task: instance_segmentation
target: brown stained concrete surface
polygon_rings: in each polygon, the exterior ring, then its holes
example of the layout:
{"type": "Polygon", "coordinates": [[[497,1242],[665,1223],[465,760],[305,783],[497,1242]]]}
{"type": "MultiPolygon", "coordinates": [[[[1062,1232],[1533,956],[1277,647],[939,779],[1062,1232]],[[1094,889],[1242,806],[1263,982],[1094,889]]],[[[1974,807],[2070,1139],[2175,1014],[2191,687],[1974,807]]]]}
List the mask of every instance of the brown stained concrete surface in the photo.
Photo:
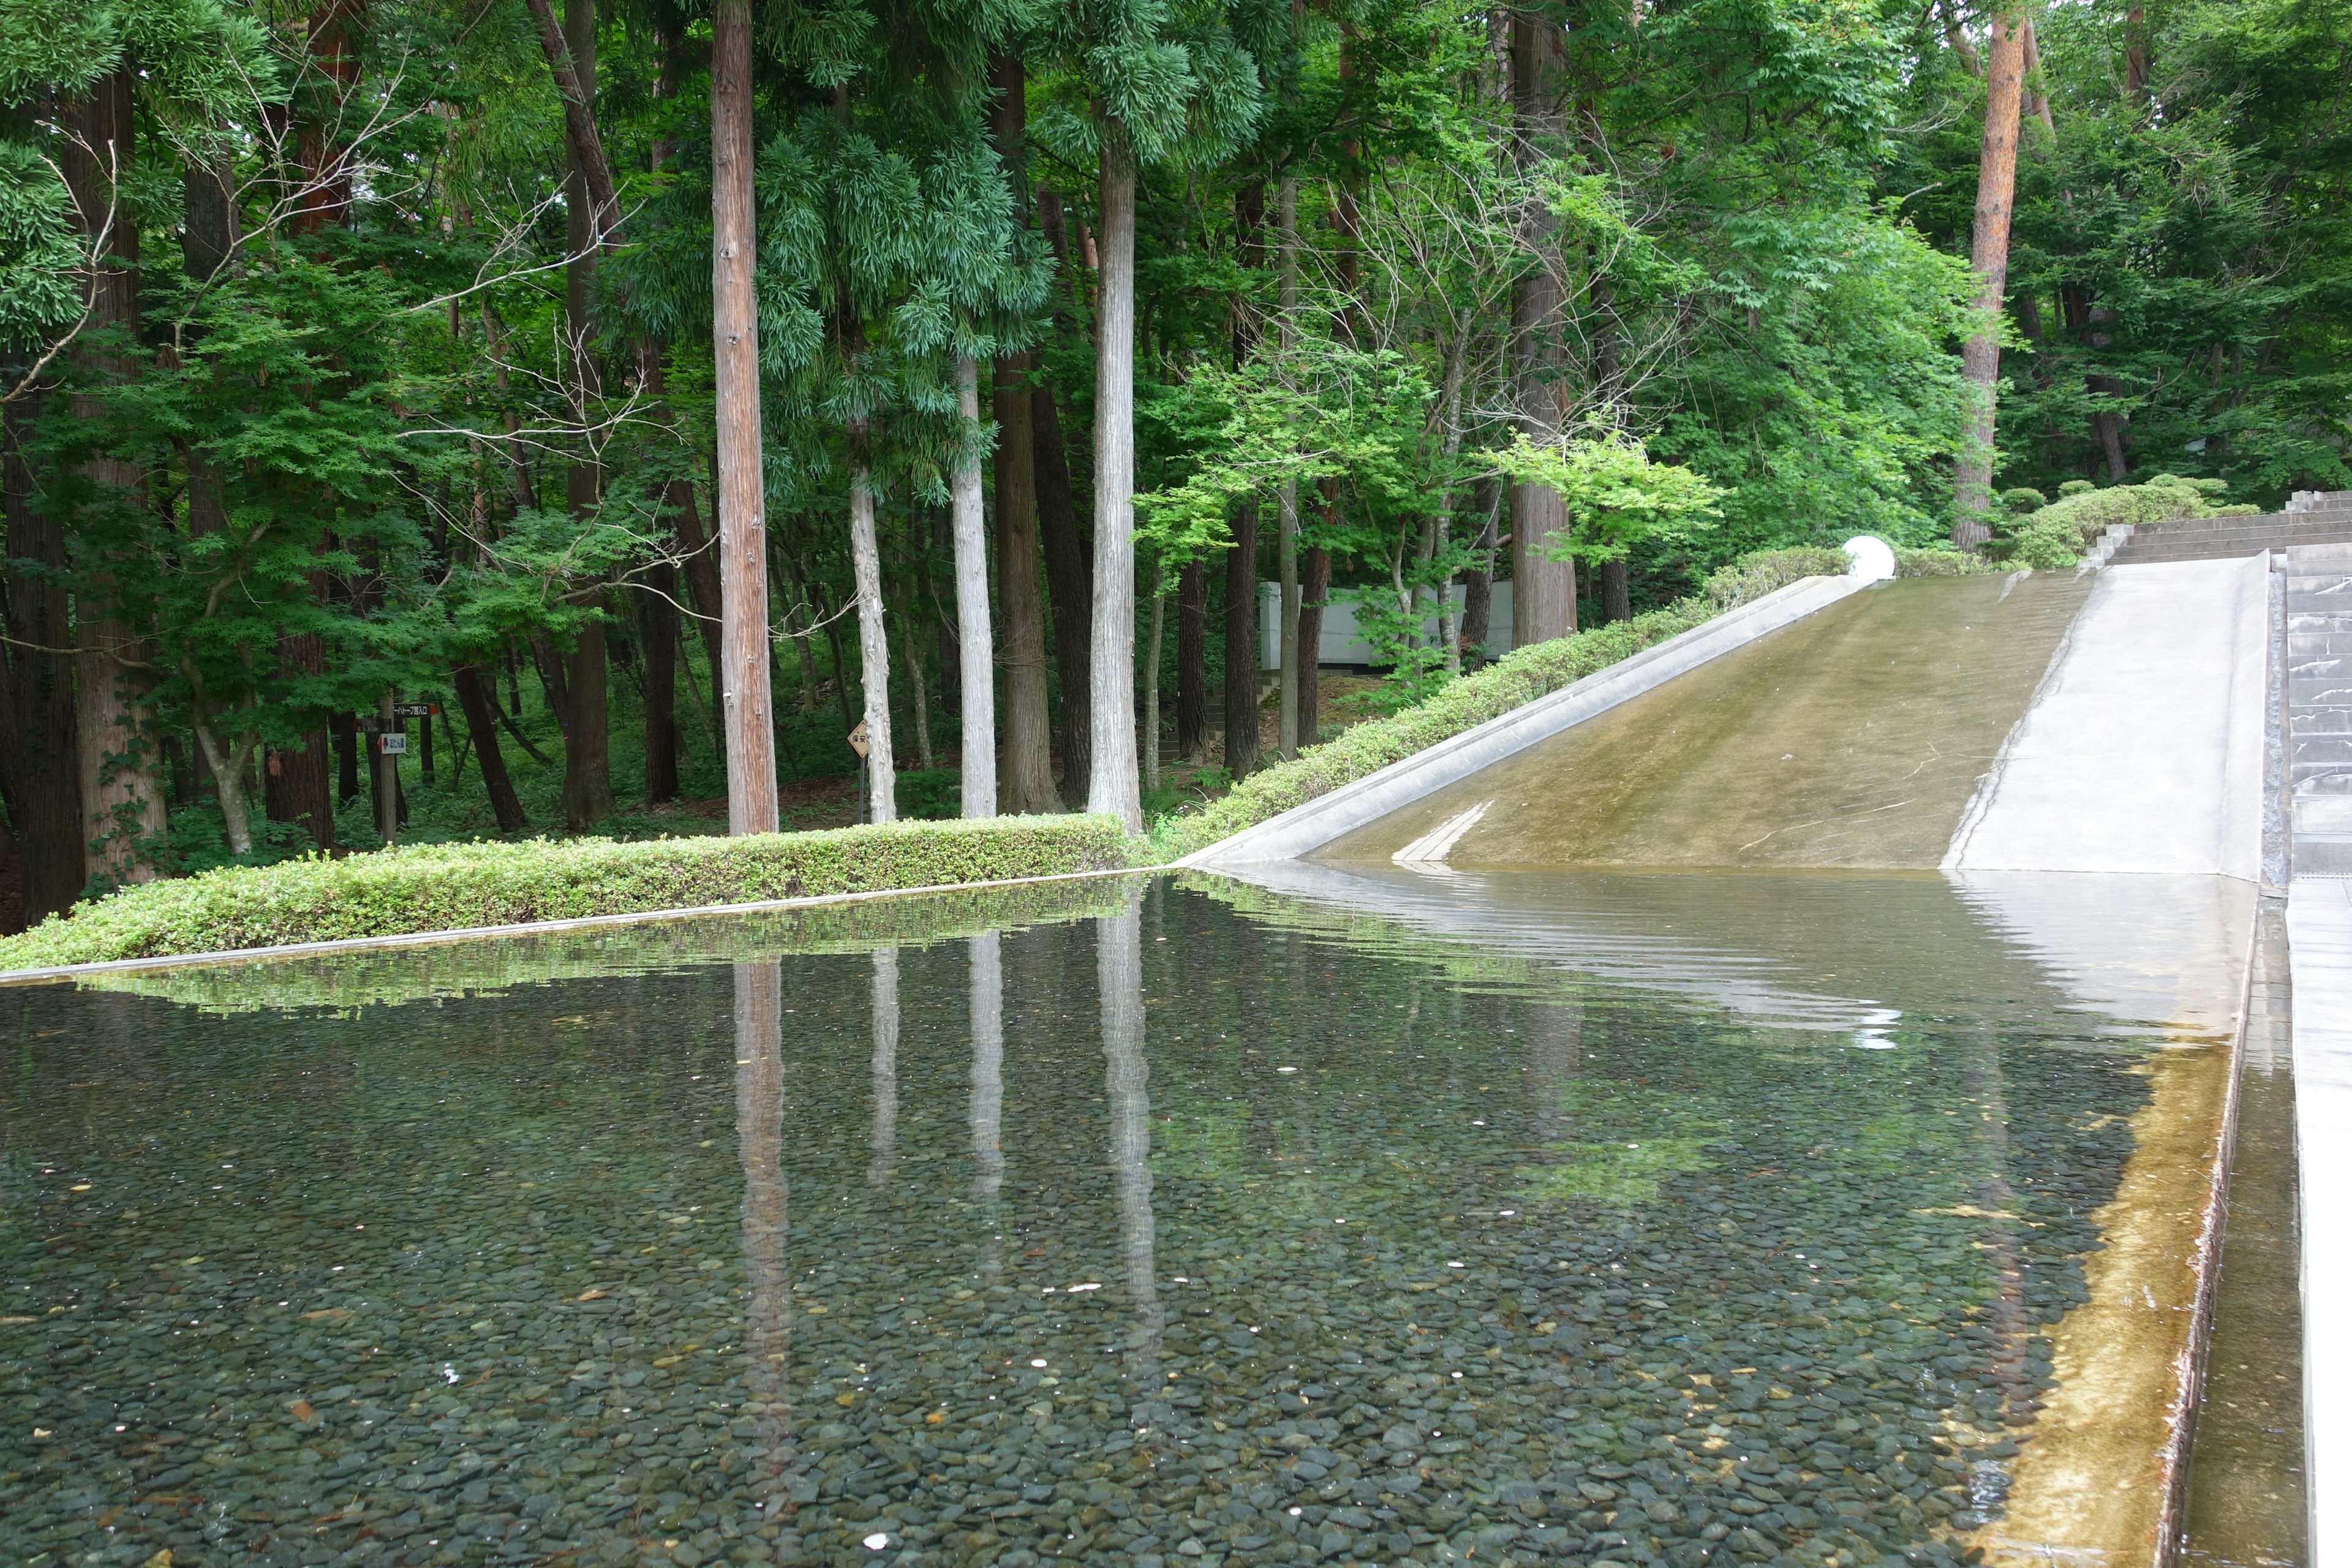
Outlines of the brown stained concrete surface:
{"type": "Polygon", "coordinates": [[[1462,812],[1493,803],[1444,858],[1454,867],[1557,866],[1937,868],[1972,795],[2034,694],[2090,588],[2070,574],[2014,575],[1891,581],[1853,595],[1340,838],[1313,857],[1331,864],[1381,862],[1462,812]]]}
{"type": "Polygon", "coordinates": [[[2308,1562],[2308,1499],[2305,1481],[2300,1239],[2295,1223],[2294,1090],[2289,1036],[2290,973],[2283,910],[2266,905],[2262,915],[2240,1079],[2231,1168],[2213,1321],[2191,1451],[2181,1558],[2197,1568],[2287,1568],[2308,1562]]]}
{"type": "Polygon", "coordinates": [[[2200,1293],[2211,1261],[2224,1119],[2234,1052],[2229,1040],[2184,1036],[2140,1068],[2150,1079],[2151,1100],[2132,1120],[2137,1146],[2116,1195],[2096,1216],[2106,1246],[2083,1262],[2089,1299],[2050,1331],[2057,1386],[2048,1396],[2013,1467],[2006,1515],[1975,1537],[1994,1564],[2067,1562],[2154,1564],[2162,1560],[2175,1486],[2185,1456],[2200,1293]]]}

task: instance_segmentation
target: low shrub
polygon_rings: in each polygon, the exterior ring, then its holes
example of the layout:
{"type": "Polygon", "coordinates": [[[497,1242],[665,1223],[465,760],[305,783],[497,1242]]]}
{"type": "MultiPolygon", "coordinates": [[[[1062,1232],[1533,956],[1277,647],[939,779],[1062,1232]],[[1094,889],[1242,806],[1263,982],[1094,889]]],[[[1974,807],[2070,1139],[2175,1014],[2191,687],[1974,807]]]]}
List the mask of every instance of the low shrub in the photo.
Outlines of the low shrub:
{"type": "Polygon", "coordinates": [[[2078,480],[2061,487],[2061,499],[2025,516],[2015,532],[2008,557],[2010,563],[2045,571],[2074,565],[2108,528],[2120,524],[2144,525],[2196,517],[2252,514],[2255,507],[2221,504],[2226,482],[2213,479],[2191,479],[2161,473],[2145,484],[2075,489],[2078,480]]]}
{"type": "Polygon", "coordinates": [[[812,895],[961,884],[1121,868],[1129,863],[1129,844],[1116,819],[1097,816],[1018,816],[972,821],[917,822],[738,838],[685,837],[624,843],[604,839],[485,842],[396,847],[333,860],[320,856],[146,884],[85,904],[0,943],[0,971],[755,901],[812,895]]]}

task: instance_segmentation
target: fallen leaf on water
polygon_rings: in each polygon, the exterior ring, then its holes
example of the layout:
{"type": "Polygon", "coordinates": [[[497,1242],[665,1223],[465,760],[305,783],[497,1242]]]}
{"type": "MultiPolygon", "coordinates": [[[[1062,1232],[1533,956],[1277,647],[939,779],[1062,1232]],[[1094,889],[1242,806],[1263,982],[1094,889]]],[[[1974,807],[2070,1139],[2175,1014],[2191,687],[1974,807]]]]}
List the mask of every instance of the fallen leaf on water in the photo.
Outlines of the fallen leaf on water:
{"type": "Polygon", "coordinates": [[[575,1300],[582,1302],[602,1300],[606,1298],[607,1292],[600,1289],[591,1289],[579,1295],[575,1300]]]}
{"type": "Polygon", "coordinates": [[[29,1316],[5,1316],[0,1318],[0,1324],[23,1324],[37,1321],[37,1318],[29,1316]]]}
{"type": "Polygon", "coordinates": [[[142,1568],[173,1568],[174,1559],[172,1550],[167,1547],[160,1551],[145,1561],[142,1568]]]}
{"type": "Polygon", "coordinates": [[[835,1403],[844,1407],[849,1407],[855,1405],[856,1396],[854,1393],[845,1393],[835,1396],[835,1403]]]}
{"type": "Polygon", "coordinates": [[[316,1419],[317,1412],[306,1400],[297,1399],[289,1405],[289,1412],[298,1422],[308,1424],[316,1419]]]}
{"type": "Polygon", "coordinates": [[[352,1315],[347,1309],[325,1309],[306,1312],[299,1315],[302,1321],[336,1321],[347,1319],[352,1315]]]}
{"type": "Polygon", "coordinates": [[[946,1418],[945,1413],[941,1411],[934,1411],[927,1415],[926,1419],[928,1424],[937,1425],[944,1422],[946,1418]]]}

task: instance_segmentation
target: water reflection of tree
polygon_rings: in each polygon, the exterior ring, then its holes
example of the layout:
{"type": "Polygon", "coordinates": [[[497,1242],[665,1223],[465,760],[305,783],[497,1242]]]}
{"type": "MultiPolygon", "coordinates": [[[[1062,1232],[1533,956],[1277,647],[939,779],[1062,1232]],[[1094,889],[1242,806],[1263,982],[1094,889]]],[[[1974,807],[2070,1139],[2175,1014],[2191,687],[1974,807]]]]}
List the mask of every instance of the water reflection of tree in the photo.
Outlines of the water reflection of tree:
{"type": "Polygon", "coordinates": [[[1003,1258],[998,1206],[1005,1167],[1002,1143],[1003,1068],[1003,977],[1000,933],[992,931],[969,937],[970,1021],[973,1051],[970,1115],[973,1193],[982,1230],[982,1272],[992,1281],[1003,1271],[1003,1258]]]}
{"type": "Polygon", "coordinates": [[[1148,1398],[1158,1394],[1160,1345],[1165,1316],[1155,1284],[1156,1227],[1152,1206],[1148,1063],[1145,1057],[1139,910],[1131,902],[1126,913],[1097,921],[1099,999],[1110,1131],[1110,1160],[1115,1184],[1126,1291],[1136,1313],[1129,1336],[1129,1373],[1139,1393],[1148,1398]]]}
{"type": "Polygon", "coordinates": [[[872,953],[872,1082],[873,1110],[868,1180],[875,1186],[887,1186],[894,1177],[897,1163],[898,1070],[897,1055],[899,1030],[898,954],[895,948],[884,948],[872,953]]]}
{"type": "Polygon", "coordinates": [[[747,1289],[745,1343],[749,1413],[758,1421],[762,1452],[749,1483],[758,1507],[772,1517],[785,1510],[782,1482],[794,1459],[794,1436],[790,1391],[790,1282],[787,1259],[788,1184],[782,1164],[782,973],[777,961],[734,965],[734,1019],[739,1157],[743,1177],[742,1224],[747,1289]]]}

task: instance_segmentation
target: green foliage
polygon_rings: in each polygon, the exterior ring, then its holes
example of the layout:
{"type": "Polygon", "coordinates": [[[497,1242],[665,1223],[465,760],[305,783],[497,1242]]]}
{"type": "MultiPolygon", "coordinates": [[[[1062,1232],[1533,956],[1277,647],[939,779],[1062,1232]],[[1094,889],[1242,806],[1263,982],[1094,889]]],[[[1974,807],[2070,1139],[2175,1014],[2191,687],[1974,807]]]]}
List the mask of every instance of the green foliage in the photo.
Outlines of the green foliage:
{"type": "Polygon", "coordinates": [[[0,968],[19,969],[883,889],[940,886],[1117,868],[1128,863],[1129,846],[1118,821],[1108,817],[1057,816],[898,824],[813,833],[620,843],[594,838],[404,847],[336,859],[315,856],[262,868],[225,869],[123,890],[0,942],[0,968]]]}
{"type": "Polygon", "coordinates": [[[2140,525],[2213,515],[2227,510],[2218,503],[2226,482],[2216,479],[2186,479],[2166,473],[2144,484],[2078,490],[2029,514],[2017,528],[2009,558],[2012,563],[2049,571],[2074,564],[2107,528],[2122,524],[2140,525]]]}
{"type": "Polygon", "coordinates": [[[33,350],[54,341],[79,320],[83,301],[78,273],[84,257],[71,232],[70,195],[58,173],[37,149],[22,143],[0,139],[0,352],[33,350]]]}
{"type": "Polygon", "coordinates": [[[1723,490],[1685,468],[1653,461],[1641,440],[1622,430],[1601,429],[1539,447],[1520,432],[1510,446],[1488,457],[1512,482],[1545,486],[1560,496],[1570,521],[1568,539],[1556,539],[1549,551],[1554,558],[1600,562],[1622,559],[1634,544],[1655,539],[1683,546],[1719,513],[1723,490]]]}

